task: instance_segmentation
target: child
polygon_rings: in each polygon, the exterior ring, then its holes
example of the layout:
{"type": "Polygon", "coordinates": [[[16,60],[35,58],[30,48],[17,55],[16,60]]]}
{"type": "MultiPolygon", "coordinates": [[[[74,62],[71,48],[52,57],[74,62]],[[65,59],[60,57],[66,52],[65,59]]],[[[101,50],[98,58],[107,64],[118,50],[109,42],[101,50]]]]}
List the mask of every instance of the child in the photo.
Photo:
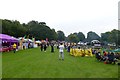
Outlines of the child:
{"type": "Polygon", "coordinates": [[[16,48],[17,46],[14,42],[13,47],[14,54],[16,52],[16,48]]]}

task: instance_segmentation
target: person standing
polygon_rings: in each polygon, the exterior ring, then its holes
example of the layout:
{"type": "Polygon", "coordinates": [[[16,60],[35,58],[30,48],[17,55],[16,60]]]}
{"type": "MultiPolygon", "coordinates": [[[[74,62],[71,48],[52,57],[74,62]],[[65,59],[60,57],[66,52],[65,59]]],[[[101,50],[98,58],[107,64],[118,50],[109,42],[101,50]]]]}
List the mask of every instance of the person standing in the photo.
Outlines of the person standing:
{"type": "Polygon", "coordinates": [[[40,46],[41,51],[43,51],[43,43],[41,43],[40,46]]]}
{"type": "Polygon", "coordinates": [[[51,52],[54,52],[54,45],[55,44],[51,43],[51,52]]]}
{"type": "Polygon", "coordinates": [[[69,43],[67,51],[70,52],[70,45],[69,43]]]}
{"type": "Polygon", "coordinates": [[[45,42],[44,45],[44,52],[46,52],[47,46],[45,42]]]}
{"type": "Polygon", "coordinates": [[[57,49],[59,49],[59,43],[57,43],[57,49]]]}
{"type": "Polygon", "coordinates": [[[62,56],[62,60],[64,60],[64,49],[63,51],[64,47],[63,43],[60,43],[59,50],[59,60],[60,60],[62,56]]]}
{"type": "Polygon", "coordinates": [[[14,54],[16,52],[16,48],[17,46],[14,42],[13,47],[14,54]]]}

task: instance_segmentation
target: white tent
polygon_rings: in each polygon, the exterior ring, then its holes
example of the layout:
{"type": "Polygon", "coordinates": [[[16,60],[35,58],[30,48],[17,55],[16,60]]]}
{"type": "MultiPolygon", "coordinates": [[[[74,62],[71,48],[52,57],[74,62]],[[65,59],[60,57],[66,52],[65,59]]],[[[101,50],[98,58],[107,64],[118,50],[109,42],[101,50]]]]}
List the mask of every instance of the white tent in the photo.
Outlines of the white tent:
{"type": "Polygon", "coordinates": [[[41,43],[41,41],[35,41],[35,43],[41,43]]]}
{"type": "Polygon", "coordinates": [[[27,39],[28,41],[33,42],[31,39],[27,39]]]}
{"type": "Polygon", "coordinates": [[[97,40],[93,40],[90,42],[95,43],[99,43],[101,42],[97,40]]]}

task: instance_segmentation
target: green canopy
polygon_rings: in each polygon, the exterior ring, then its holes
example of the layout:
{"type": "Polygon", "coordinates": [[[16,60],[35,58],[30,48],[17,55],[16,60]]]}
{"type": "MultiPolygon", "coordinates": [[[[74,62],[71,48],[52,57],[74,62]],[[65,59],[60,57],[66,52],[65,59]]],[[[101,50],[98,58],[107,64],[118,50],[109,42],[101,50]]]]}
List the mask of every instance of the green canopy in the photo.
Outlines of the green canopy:
{"type": "Polygon", "coordinates": [[[112,52],[112,50],[106,49],[102,49],[102,51],[111,52],[112,52]]]}
{"type": "Polygon", "coordinates": [[[120,48],[113,50],[113,52],[120,52],[120,48]]]}

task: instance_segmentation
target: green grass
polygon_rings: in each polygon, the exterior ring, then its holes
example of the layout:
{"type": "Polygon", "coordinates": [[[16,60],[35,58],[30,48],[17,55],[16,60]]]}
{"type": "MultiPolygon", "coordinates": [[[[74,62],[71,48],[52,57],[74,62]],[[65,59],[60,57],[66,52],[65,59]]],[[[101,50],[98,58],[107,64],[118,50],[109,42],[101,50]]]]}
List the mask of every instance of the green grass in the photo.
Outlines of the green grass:
{"type": "Polygon", "coordinates": [[[118,78],[118,67],[117,65],[107,64],[102,63],[104,62],[99,62],[93,57],[76,57],[70,56],[68,52],[65,51],[65,59],[64,61],[58,60],[58,57],[59,53],[57,49],[55,49],[55,53],[51,53],[50,50],[50,48],[47,49],[47,52],[41,52],[39,48],[33,48],[35,49],[30,49],[18,51],[14,54],[13,52],[6,53],[2,53],[2,77],[5,78],[118,78]]]}

